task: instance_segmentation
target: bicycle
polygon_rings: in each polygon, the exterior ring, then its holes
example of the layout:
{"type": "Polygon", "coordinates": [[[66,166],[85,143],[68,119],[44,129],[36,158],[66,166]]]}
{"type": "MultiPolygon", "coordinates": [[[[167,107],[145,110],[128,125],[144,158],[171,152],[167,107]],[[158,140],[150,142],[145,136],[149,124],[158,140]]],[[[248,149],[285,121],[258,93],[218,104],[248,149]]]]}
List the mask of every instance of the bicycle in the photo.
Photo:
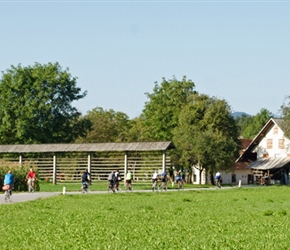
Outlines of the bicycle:
{"type": "Polygon", "coordinates": [[[11,189],[10,185],[4,185],[2,188],[2,190],[6,191],[4,193],[4,199],[6,203],[9,202],[11,202],[12,201],[11,196],[11,189]]]}
{"type": "Polygon", "coordinates": [[[28,191],[29,193],[34,192],[33,184],[33,180],[32,179],[28,179],[28,191]]]}
{"type": "Polygon", "coordinates": [[[182,179],[178,179],[177,184],[178,182],[178,187],[177,187],[179,191],[182,190],[183,190],[183,183],[182,179]]]}
{"type": "Polygon", "coordinates": [[[114,181],[109,181],[108,188],[108,194],[111,190],[114,194],[115,192],[115,185],[114,181]]]}
{"type": "Polygon", "coordinates": [[[121,192],[121,189],[119,184],[120,180],[118,180],[117,182],[116,180],[115,187],[115,191],[120,192],[121,192]]]}
{"type": "Polygon", "coordinates": [[[215,183],[217,188],[221,188],[221,179],[215,179],[215,183]]]}
{"type": "Polygon", "coordinates": [[[90,193],[90,189],[87,187],[92,183],[88,182],[83,182],[82,184],[82,188],[81,189],[82,193],[90,193]]]}
{"type": "Polygon", "coordinates": [[[126,182],[126,192],[127,192],[131,191],[132,193],[133,188],[132,190],[131,181],[130,183],[128,179],[126,182]]]}
{"type": "Polygon", "coordinates": [[[153,193],[154,191],[158,191],[158,184],[157,186],[158,182],[157,179],[153,179],[152,189],[153,193]]]}
{"type": "Polygon", "coordinates": [[[167,181],[162,181],[160,187],[161,191],[167,191],[167,181]]]}

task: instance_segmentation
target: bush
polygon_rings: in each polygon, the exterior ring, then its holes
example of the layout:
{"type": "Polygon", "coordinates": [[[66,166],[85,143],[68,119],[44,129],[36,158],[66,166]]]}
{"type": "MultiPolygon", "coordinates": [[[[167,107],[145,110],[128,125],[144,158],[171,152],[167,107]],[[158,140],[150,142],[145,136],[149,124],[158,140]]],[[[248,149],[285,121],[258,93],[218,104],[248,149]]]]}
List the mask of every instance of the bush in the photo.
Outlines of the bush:
{"type": "Polygon", "coordinates": [[[33,168],[36,173],[35,190],[35,191],[39,191],[40,189],[38,179],[38,169],[30,164],[24,164],[20,166],[19,167],[19,163],[3,162],[2,162],[0,166],[0,183],[4,184],[4,177],[6,173],[10,170],[11,170],[11,172],[14,176],[14,186],[13,190],[16,191],[28,191],[26,176],[31,167],[32,168],[33,168]]]}

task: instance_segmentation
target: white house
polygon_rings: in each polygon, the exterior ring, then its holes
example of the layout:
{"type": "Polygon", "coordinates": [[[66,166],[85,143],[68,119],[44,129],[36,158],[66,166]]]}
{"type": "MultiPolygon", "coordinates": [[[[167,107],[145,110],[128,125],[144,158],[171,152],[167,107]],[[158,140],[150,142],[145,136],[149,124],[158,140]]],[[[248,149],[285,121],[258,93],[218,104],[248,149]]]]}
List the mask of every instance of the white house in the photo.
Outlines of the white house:
{"type": "Polygon", "coordinates": [[[255,183],[264,184],[264,176],[267,174],[270,178],[270,183],[276,183],[289,184],[290,151],[289,146],[290,145],[290,141],[284,134],[282,127],[283,120],[271,118],[252,141],[243,153],[239,157],[236,162],[248,162],[249,164],[248,168],[252,171],[255,183]]]}
{"type": "MultiPolygon", "coordinates": [[[[271,118],[256,136],[253,140],[241,139],[241,143],[242,145],[239,158],[236,161],[231,171],[225,172],[221,172],[222,176],[223,184],[238,184],[240,180],[242,185],[257,183],[263,185],[265,173],[270,177],[270,183],[280,183],[287,184],[289,183],[290,161],[290,140],[284,136],[284,133],[281,125],[283,121],[282,119],[277,119],[271,118]]],[[[192,179],[194,184],[199,184],[199,172],[198,168],[193,167],[193,175],[192,179]]],[[[206,184],[206,177],[209,183],[209,177],[203,171],[201,179],[202,184],[206,184]]]]}

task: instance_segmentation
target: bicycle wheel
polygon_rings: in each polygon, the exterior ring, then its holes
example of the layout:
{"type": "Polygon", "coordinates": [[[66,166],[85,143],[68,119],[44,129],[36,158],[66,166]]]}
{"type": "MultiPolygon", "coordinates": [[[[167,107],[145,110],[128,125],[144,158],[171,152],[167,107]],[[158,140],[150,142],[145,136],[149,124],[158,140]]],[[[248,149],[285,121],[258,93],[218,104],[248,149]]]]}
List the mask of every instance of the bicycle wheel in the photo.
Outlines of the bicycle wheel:
{"type": "Polygon", "coordinates": [[[5,202],[9,202],[10,201],[10,197],[9,190],[6,190],[4,194],[4,198],[5,202]]]}

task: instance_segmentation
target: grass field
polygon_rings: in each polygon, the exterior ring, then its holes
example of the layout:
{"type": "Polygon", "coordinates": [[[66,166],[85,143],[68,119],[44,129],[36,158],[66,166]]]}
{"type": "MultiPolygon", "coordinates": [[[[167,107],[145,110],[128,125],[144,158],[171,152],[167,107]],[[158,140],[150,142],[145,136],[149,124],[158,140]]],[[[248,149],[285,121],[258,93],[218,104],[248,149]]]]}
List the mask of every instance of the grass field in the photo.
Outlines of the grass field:
{"type": "Polygon", "coordinates": [[[0,206],[1,219],[0,226],[1,230],[0,249],[240,249],[289,249],[290,243],[290,187],[274,187],[248,188],[236,188],[224,190],[204,190],[196,191],[133,193],[72,195],[62,195],[34,201],[5,205],[0,206]]]}

